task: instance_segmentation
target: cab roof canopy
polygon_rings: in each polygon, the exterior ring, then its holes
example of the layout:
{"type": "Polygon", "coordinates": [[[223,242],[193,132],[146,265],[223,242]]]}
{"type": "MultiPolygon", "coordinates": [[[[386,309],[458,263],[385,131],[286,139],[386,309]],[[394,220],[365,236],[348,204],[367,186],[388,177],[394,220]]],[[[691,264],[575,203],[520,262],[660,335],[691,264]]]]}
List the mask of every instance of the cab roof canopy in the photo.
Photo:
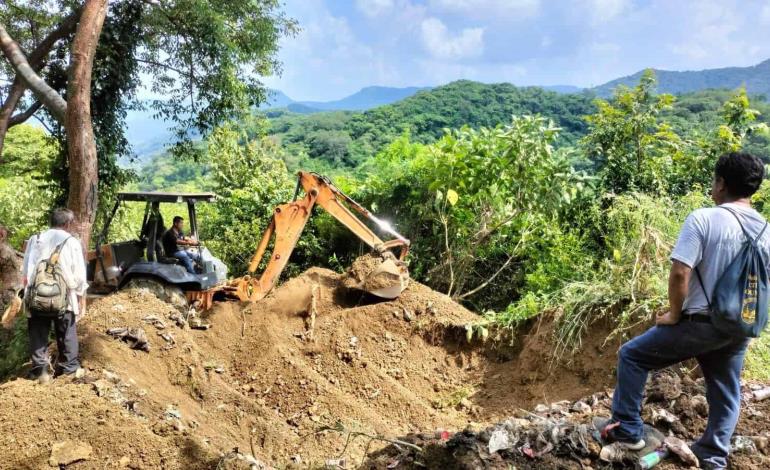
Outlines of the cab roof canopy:
{"type": "Polygon", "coordinates": [[[123,201],[165,202],[167,203],[210,202],[214,201],[217,196],[213,193],[206,192],[196,193],[153,192],[120,192],[117,194],[118,200],[123,201]]]}

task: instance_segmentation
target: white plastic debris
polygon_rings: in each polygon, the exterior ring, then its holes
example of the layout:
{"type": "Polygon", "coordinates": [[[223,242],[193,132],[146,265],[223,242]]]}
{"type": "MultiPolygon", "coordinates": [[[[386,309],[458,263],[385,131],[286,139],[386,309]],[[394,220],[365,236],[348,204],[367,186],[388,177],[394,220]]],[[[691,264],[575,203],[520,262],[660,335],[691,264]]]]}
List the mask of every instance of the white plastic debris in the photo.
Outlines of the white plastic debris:
{"type": "Polygon", "coordinates": [[[489,453],[493,454],[501,450],[507,450],[512,448],[515,444],[515,442],[511,442],[510,435],[508,431],[504,428],[499,428],[491,433],[488,445],[489,453]]]}

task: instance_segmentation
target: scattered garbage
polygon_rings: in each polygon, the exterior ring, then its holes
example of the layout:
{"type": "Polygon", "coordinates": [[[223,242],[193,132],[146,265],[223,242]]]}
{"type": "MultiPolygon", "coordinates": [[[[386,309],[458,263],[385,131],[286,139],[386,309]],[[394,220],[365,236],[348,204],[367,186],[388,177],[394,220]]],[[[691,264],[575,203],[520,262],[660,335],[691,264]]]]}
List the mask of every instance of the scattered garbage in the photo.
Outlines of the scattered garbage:
{"type": "MultiPolygon", "coordinates": [[[[695,439],[701,431],[708,409],[703,381],[689,377],[684,371],[667,369],[653,375],[648,386],[642,412],[645,422],[645,448],[640,451],[632,451],[616,443],[601,444],[597,426],[610,415],[611,392],[597,393],[573,402],[542,403],[535,406],[532,412],[524,411],[478,433],[468,429],[445,439],[437,433],[433,435],[414,434],[403,439],[422,448],[423,452],[417,455],[412,449],[390,446],[377,457],[369,460],[367,468],[376,468],[385,463],[400,462],[399,468],[419,468],[426,462],[428,468],[434,468],[429,462],[441,462],[446,468],[479,469],[506,468],[574,468],[561,461],[580,462],[579,468],[605,468],[598,460],[630,468],[651,469],[667,459],[675,459],[689,467],[699,467],[697,458],[686,442],[695,439]],[[429,455],[430,461],[424,459],[429,455]]],[[[753,455],[770,450],[770,433],[760,436],[737,436],[734,440],[732,452],[753,455]]]]}
{"type": "Polygon", "coordinates": [[[158,317],[154,315],[149,315],[141,319],[145,322],[150,324],[154,326],[158,329],[163,329],[166,327],[165,322],[158,317]]]}
{"type": "Polygon", "coordinates": [[[753,400],[756,401],[761,401],[770,398],[770,387],[766,387],[761,389],[752,391],[753,400]]]}
{"type": "Polygon", "coordinates": [[[733,441],[731,451],[734,453],[754,453],[758,450],[755,444],[754,440],[746,436],[742,436],[738,435],[733,437],[733,441]]]}
{"type": "Polygon", "coordinates": [[[111,328],[106,331],[107,334],[117,339],[120,339],[130,344],[131,349],[142,350],[146,352],[150,352],[150,346],[145,332],[142,328],[126,327],[121,328],[111,328]]]}
{"type": "Polygon", "coordinates": [[[638,466],[639,470],[646,470],[651,469],[667,457],[669,453],[668,449],[664,448],[663,449],[659,449],[644,455],[639,459],[638,466]]]}
{"type": "Polygon", "coordinates": [[[326,468],[335,469],[339,468],[340,469],[345,469],[347,465],[347,462],[345,458],[337,458],[333,459],[327,459],[325,462],[325,466],[326,468]]]}
{"type": "Polygon", "coordinates": [[[169,404],[166,408],[164,413],[164,417],[167,419],[181,419],[182,416],[180,411],[173,405],[169,404]]]}
{"type": "Polygon", "coordinates": [[[667,436],[664,440],[664,444],[669,451],[674,454],[685,464],[694,467],[699,467],[699,461],[688,445],[683,440],[673,436],[667,436]]]}

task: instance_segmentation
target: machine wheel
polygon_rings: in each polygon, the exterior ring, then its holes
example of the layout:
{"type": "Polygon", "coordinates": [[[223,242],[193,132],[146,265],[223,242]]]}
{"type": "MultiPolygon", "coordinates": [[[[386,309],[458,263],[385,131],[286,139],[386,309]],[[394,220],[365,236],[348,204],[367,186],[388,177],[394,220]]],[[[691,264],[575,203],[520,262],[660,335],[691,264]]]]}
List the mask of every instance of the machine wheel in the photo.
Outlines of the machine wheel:
{"type": "Polygon", "coordinates": [[[163,282],[153,278],[146,277],[132,278],[127,284],[125,289],[134,289],[147,290],[152,293],[161,300],[170,304],[181,311],[186,311],[189,306],[187,299],[181,288],[163,282]]]}

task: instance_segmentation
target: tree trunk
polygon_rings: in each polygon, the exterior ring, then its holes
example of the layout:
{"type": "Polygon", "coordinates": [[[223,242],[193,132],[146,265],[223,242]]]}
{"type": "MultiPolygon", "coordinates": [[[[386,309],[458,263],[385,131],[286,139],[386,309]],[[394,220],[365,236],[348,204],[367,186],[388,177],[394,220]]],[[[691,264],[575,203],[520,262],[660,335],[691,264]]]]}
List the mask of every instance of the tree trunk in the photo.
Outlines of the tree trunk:
{"type": "Polygon", "coordinates": [[[68,208],[75,213],[77,225],[76,232],[80,237],[84,246],[88,247],[92,227],[96,214],[98,199],[98,169],[96,145],[91,118],[90,104],[92,68],[95,53],[107,10],[107,0],[87,0],[83,7],[81,17],[72,46],[67,92],[68,97],[65,125],[67,138],[69,169],[69,185],[68,208]]]}
{"type": "Polygon", "coordinates": [[[2,158],[5,139],[8,130],[10,126],[10,121],[17,104],[24,94],[25,88],[18,79],[15,79],[10,89],[5,101],[0,109],[0,163],[4,162],[2,158]]]}

